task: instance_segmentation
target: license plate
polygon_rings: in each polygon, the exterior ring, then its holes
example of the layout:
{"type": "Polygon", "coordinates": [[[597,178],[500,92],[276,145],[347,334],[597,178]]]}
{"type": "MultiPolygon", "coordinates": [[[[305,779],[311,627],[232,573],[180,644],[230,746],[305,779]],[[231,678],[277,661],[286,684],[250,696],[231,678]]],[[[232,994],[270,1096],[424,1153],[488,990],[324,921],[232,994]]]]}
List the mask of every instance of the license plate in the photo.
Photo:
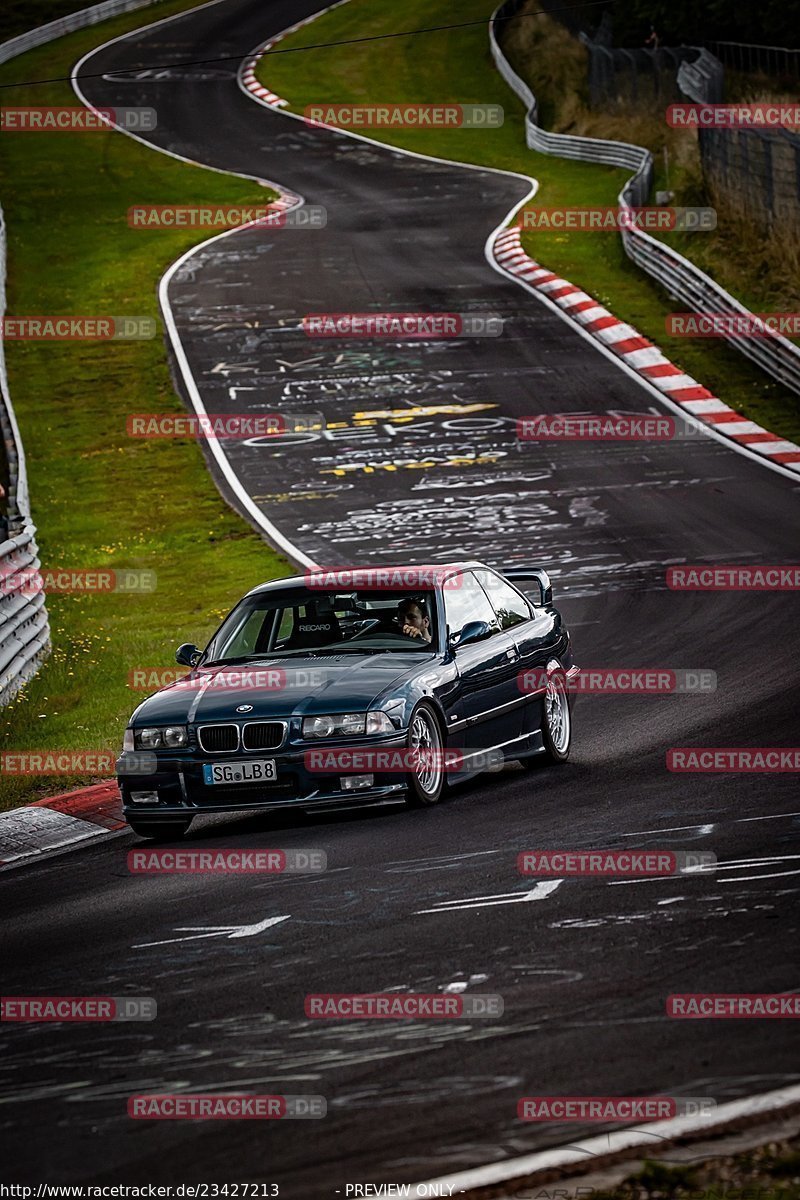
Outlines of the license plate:
{"type": "Polygon", "coordinates": [[[225,785],[258,782],[270,782],[275,780],[277,775],[275,760],[246,760],[248,761],[207,764],[203,766],[204,781],[205,785],[225,785]]]}

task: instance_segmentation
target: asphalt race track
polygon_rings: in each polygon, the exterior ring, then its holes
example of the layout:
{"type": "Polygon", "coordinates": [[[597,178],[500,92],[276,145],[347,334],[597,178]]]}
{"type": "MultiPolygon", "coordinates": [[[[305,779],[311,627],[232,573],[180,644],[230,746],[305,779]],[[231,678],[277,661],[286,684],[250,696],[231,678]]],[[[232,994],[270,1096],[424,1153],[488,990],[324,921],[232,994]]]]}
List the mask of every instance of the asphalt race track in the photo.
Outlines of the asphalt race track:
{"type": "Polygon", "coordinates": [[[513,419],[536,411],[647,411],[657,400],[484,258],[485,239],[530,189],[525,179],[415,159],[270,113],[239,91],[233,72],[167,82],[112,78],[142,65],[243,54],[317,5],[227,0],[98,50],[85,64],[80,88],[95,105],[152,105],[160,116],[153,144],[207,164],[273,180],[328,210],[326,228],[240,231],[193,255],[172,280],[169,302],[207,411],[323,411],[331,436],[227,447],[237,476],[271,522],[309,558],[324,565],[443,561],[463,556],[551,565],[580,665],[708,668],[718,676],[712,695],[578,698],[573,756],[564,767],[525,774],[514,765],[453,792],[430,812],[394,806],[337,815],[205,819],[188,835],[191,846],[319,848],[329,857],[325,874],[293,878],[129,876],[125,856],[136,841],[129,834],[2,874],[0,891],[9,994],[154,995],[159,1019],[141,1025],[3,1025],[2,1131],[16,1142],[7,1180],[116,1183],[275,1180],[283,1197],[323,1200],[352,1183],[418,1180],[568,1141],[596,1128],[525,1124],[515,1118],[520,1095],[675,1095],[726,1100],[797,1081],[796,1033],[781,1020],[673,1021],[664,1016],[668,993],[796,991],[799,800],[795,775],[672,774],[664,762],[669,746],[795,746],[800,637],[796,593],[673,593],[664,586],[665,563],[789,563],[798,554],[798,484],[705,436],[664,443],[518,444],[513,419]],[[519,851],[564,846],[713,850],[721,864],[715,873],[632,882],[567,878],[544,896],[515,871],[519,851]],[[296,326],[307,312],[371,310],[493,312],[507,319],[504,336],[433,344],[315,343],[296,326]],[[132,1122],[125,1113],[130,1094],[184,1090],[323,1094],[329,1115],[319,1122],[132,1122]],[[462,991],[502,995],[503,1018],[465,1021],[310,1021],[303,1012],[307,992],[462,991]],[[289,919],[245,938],[224,932],[279,916],[289,919]]]}

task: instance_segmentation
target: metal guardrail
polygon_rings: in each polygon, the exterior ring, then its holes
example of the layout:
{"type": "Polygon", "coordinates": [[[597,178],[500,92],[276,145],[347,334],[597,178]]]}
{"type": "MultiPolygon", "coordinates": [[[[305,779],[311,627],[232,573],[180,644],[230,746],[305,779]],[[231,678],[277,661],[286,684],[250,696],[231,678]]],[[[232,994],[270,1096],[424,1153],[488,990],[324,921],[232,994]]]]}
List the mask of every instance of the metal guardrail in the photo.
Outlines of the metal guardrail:
{"type": "MultiPolygon", "coordinates": [[[[26,681],[35,674],[50,648],[50,632],[43,592],[31,589],[30,572],[37,572],[40,566],[35,538],[35,527],[30,516],[25,455],[9,392],[2,337],[0,340],[0,422],[9,470],[8,527],[5,539],[0,544],[0,706],[7,704],[26,681]]],[[[0,208],[0,320],[5,315],[6,233],[3,215],[0,208]]]]}
{"type": "MultiPolygon", "coordinates": [[[[491,16],[489,30],[491,54],[500,74],[526,105],[525,129],[527,146],[544,154],[633,169],[634,173],[617,198],[621,208],[646,205],[651,192],[654,178],[653,157],[646,148],[627,143],[546,132],[538,124],[536,98],[528,84],[516,73],[506,58],[497,40],[496,25],[518,12],[525,0],[505,0],[491,16]]],[[[698,267],[667,245],[638,228],[621,229],[622,244],[628,257],[663,287],[671,298],[696,313],[752,315],[748,309],[716,283],[698,267]]],[[[724,339],[780,383],[800,394],[800,349],[784,337],[750,338],[728,332],[724,339]]]]}
{"type": "MultiPolygon", "coordinates": [[[[50,630],[43,592],[31,586],[31,573],[39,572],[40,564],[35,536],[36,530],[31,517],[24,450],[9,391],[3,343],[0,336],[0,424],[9,471],[8,517],[7,530],[0,530],[0,708],[8,703],[24,683],[36,673],[50,649],[50,630]]],[[[69,33],[88,27],[110,17],[151,5],[155,0],[102,0],[102,2],[28,31],[0,44],[0,64],[69,33]]],[[[6,229],[3,214],[0,207],[0,320],[6,312],[6,229]]]]}
{"type": "Polygon", "coordinates": [[[125,13],[153,4],[155,0],[103,0],[103,2],[64,16],[46,24],[30,30],[0,44],[0,64],[4,63],[16,56],[64,35],[95,24],[109,17],[125,13]]]}

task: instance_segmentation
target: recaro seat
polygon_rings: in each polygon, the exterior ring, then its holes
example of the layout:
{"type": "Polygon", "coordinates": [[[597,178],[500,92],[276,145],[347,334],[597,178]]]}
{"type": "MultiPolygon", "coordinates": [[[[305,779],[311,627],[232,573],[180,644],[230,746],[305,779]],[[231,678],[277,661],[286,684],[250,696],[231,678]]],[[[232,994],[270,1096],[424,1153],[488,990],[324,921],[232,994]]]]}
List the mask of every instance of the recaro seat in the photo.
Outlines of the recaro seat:
{"type": "Polygon", "coordinates": [[[306,603],[306,617],[296,617],[294,627],[290,637],[285,644],[285,649],[301,649],[324,645],[341,640],[342,636],[340,627],[330,599],[324,597],[306,603]]]}

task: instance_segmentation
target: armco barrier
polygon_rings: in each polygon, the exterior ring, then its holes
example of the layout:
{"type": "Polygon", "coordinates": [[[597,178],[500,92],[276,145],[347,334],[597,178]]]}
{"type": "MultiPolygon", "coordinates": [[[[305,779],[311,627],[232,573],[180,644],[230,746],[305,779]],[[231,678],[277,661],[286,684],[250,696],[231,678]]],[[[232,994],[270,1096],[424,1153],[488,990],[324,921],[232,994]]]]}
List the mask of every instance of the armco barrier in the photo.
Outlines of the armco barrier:
{"type": "MultiPolygon", "coordinates": [[[[8,521],[7,532],[0,533],[0,621],[0,706],[8,703],[23,683],[35,673],[50,647],[50,632],[43,594],[26,592],[13,585],[13,576],[20,571],[38,570],[40,564],[29,507],[25,456],[9,393],[2,337],[0,339],[0,420],[9,472],[9,485],[7,501],[8,521]]],[[[0,208],[0,320],[5,314],[6,238],[4,218],[0,208]]]]}
{"type": "Polygon", "coordinates": [[[104,1],[85,9],[64,16],[47,24],[35,28],[0,44],[0,65],[22,53],[56,39],[64,35],[95,24],[110,17],[138,9],[153,4],[156,0],[102,0],[104,1]]]}
{"type": "MultiPolygon", "coordinates": [[[[627,143],[547,132],[538,125],[536,99],[531,89],[511,67],[497,41],[497,28],[501,22],[513,16],[522,8],[524,0],[505,0],[491,16],[489,30],[491,53],[500,74],[526,105],[526,142],[529,147],[545,154],[632,169],[634,173],[624,186],[618,198],[619,207],[638,207],[647,204],[653,183],[653,157],[646,148],[627,143]]],[[[637,228],[627,227],[620,233],[627,256],[663,287],[673,299],[690,311],[708,314],[729,314],[734,312],[749,316],[749,310],[717,284],[705,273],[666,244],[637,228]]],[[[787,388],[800,394],[800,349],[784,337],[752,338],[730,333],[724,339],[787,388]]]]}
{"type": "MultiPolygon", "coordinates": [[[[7,704],[26,681],[35,673],[50,650],[50,631],[43,593],[29,594],[13,586],[13,576],[20,571],[38,570],[40,563],[30,511],[24,450],[10,397],[2,337],[0,337],[0,425],[9,469],[8,528],[0,532],[0,706],[7,704]]],[[[28,31],[0,44],[0,64],[34,48],[110,17],[150,5],[155,0],[103,0],[103,2],[28,31]]],[[[0,319],[5,315],[6,231],[3,213],[0,207],[0,319]]]]}

